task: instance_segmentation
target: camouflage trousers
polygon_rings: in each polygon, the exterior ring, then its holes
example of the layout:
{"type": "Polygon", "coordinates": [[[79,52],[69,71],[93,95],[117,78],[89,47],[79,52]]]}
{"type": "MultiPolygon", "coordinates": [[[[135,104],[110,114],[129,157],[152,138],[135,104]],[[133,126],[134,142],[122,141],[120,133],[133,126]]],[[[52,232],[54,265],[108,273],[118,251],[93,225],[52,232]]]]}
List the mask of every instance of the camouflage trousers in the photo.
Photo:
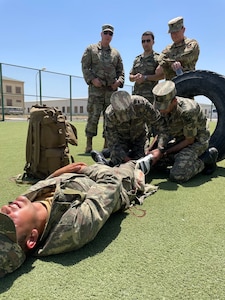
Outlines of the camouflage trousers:
{"type": "Polygon", "coordinates": [[[202,144],[197,142],[193,144],[182,149],[182,150],[175,154],[169,155],[166,157],[160,160],[159,165],[159,166],[164,164],[164,166],[172,166],[170,170],[169,179],[172,181],[180,183],[188,181],[190,179],[199,173],[203,171],[204,167],[204,162],[198,157],[206,151],[208,147],[208,143],[204,144],[202,144]]]}
{"type": "Polygon", "coordinates": [[[109,87],[105,87],[97,88],[92,85],[89,85],[88,92],[89,96],[88,99],[87,110],[88,114],[88,118],[86,126],[85,133],[87,137],[92,137],[97,135],[99,119],[100,119],[101,114],[103,114],[103,137],[105,136],[104,131],[104,114],[107,107],[110,103],[110,99],[111,95],[114,91],[109,87]]]}
{"type": "Polygon", "coordinates": [[[125,162],[124,160],[125,156],[129,156],[132,160],[136,160],[144,156],[145,152],[146,136],[144,135],[134,141],[129,141],[122,139],[120,140],[119,147],[114,146],[111,150],[110,159],[112,165],[115,166],[125,162]]]}

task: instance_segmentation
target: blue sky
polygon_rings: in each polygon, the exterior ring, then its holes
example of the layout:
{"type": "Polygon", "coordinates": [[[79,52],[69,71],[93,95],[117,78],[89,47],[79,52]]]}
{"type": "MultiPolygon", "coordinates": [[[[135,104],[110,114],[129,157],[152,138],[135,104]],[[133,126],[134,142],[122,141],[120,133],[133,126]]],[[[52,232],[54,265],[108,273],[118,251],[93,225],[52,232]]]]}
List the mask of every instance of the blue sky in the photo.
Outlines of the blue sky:
{"type": "Polygon", "coordinates": [[[167,24],[170,19],[179,16],[183,16],[186,29],[186,36],[198,40],[200,47],[200,54],[196,69],[213,71],[225,75],[225,62],[224,58],[225,40],[224,34],[225,24],[225,0],[202,0],[176,1],[143,0],[139,2],[117,0],[109,1],[51,0],[0,0],[0,7],[1,15],[0,22],[2,30],[0,56],[0,62],[40,69],[44,67],[50,71],[78,76],[82,76],[80,60],[85,49],[89,44],[99,42],[102,24],[109,23],[115,27],[115,33],[111,45],[119,50],[124,63],[126,84],[130,84],[128,77],[135,56],[142,52],[141,35],[144,31],[149,30],[153,31],[155,35],[154,51],[161,52],[171,41],[167,24]]]}

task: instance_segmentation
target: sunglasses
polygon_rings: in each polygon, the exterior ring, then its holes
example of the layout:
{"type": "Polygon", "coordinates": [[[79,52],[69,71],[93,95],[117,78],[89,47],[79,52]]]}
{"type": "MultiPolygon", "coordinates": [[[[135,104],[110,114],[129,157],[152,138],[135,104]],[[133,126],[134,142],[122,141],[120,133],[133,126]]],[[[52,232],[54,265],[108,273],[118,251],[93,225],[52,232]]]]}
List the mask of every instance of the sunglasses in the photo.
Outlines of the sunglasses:
{"type": "Polygon", "coordinates": [[[143,43],[147,42],[148,43],[152,41],[149,39],[146,40],[142,40],[142,44],[143,43]]]}
{"type": "Polygon", "coordinates": [[[105,36],[106,35],[109,34],[107,35],[113,36],[113,33],[110,31],[105,31],[103,32],[105,36]]]}

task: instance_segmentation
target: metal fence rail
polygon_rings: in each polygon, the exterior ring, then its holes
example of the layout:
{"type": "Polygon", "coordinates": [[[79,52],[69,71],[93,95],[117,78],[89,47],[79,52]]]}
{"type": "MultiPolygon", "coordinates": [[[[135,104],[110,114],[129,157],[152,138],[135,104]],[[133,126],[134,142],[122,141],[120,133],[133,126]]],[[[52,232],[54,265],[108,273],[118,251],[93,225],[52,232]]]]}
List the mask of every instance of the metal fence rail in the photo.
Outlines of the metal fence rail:
{"type": "MultiPolygon", "coordinates": [[[[30,67],[15,65],[4,63],[0,63],[0,94],[1,100],[0,105],[2,108],[0,117],[3,122],[5,119],[4,106],[6,106],[4,99],[10,95],[3,88],[3,82],[4,78],[10,78],[19,81],[24,82],[23,101],[24,108],[25,102],[32,102],[37,103],[42,105],[44,101],[53,100],[63,100],[67,99],[69,101],[70,113],[70,118],[72,121],[72,106],[77,99],[82,98],[88,98],[88,88],[86,83],[83,77],[67,74],[55,72],[48,70],[44,68],[39,69],[30,67]]],[[[125,85],[123,89],[129,91],[127,92],[132,93],[133,85],[125,85]]],[[[11,95],[13,96],[13,92],[11,95]]]]}

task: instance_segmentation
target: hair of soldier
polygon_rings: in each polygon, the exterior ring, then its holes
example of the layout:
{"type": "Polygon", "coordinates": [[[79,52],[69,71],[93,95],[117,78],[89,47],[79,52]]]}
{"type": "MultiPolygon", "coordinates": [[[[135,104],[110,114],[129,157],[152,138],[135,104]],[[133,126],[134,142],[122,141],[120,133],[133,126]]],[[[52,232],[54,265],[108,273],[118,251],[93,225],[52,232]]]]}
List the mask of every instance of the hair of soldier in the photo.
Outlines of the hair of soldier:
{"type": "Polygon", "coordinates": [[[21,235],[19,238],[18,236],[18,240],[17,242],[25,254],[26,254],[30,251],[29,250],[26,245],[26,240],[27,236],[28,235],[25,234],[21,235]]]}
{"type": "MultiPolygon", "coordinates": [[[[26,246],[27,234],[25,233],[23,233],[19,236],[17,236],[18,240],[17,241],[18,244],[21,248],[25,254],[25,255],[29,255],[30,253],[34,252],[36,247],[35,247],[32,249],[28,249],[27,244],[26,246]]],[[[39,243],[41,235],[40,237],[39,235],[36,245],[39,243]]]]}
{"type": "Polygon", "coordinates": [[[154,35],[152,31],[145,31],[142,35],[142,36],[146,36],[151,35],[151,36],[154,42],[154,35]]]}

